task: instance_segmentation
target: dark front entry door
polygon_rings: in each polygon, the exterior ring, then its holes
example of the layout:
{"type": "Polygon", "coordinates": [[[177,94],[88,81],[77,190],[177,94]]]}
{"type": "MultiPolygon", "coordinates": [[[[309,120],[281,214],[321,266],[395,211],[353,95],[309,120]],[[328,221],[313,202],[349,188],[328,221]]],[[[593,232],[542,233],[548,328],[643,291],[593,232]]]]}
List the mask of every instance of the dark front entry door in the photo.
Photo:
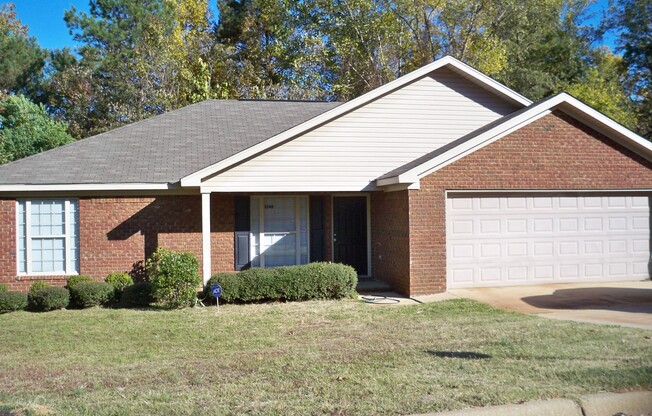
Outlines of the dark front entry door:
{"type": "Polygon", "coordinates": [[[353,197],[333,197],[333,232],[334,262],[339,263],[347,264],[355,268],[359,275],[368,275],[367,218],[367,197],[351,196],[353,197]]]}

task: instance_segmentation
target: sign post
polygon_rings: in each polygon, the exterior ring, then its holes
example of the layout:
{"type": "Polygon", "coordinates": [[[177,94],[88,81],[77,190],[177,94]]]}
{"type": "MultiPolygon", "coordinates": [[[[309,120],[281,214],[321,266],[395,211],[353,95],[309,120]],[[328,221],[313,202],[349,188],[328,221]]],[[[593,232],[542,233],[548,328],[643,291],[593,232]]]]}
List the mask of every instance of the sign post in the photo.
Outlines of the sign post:
{"type": "Polygon", "coordinates": [[[211,287],[211,292],[212,296],[216,299],[217,305],[217,312],[219,312],[219,297],[220,297],[222,293],[222,289],[220,285],[218,284],[212,284],[211,287]]]}

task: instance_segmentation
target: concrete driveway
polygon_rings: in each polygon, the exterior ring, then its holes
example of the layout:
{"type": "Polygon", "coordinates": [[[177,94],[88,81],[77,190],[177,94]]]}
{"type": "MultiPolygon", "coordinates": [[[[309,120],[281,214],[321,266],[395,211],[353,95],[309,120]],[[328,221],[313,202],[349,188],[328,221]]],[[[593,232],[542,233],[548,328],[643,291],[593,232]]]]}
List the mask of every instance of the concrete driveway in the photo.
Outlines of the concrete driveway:
{"type": "Polygon", "coordinates": [[[557,284],[486,288],[460,289],[449,290],[449,294],[457,297],[473,299],[503,309],[532,314],[548,318],[625,326],[652,330],[652,281],[616,282],[575,284],[557,284]]]}

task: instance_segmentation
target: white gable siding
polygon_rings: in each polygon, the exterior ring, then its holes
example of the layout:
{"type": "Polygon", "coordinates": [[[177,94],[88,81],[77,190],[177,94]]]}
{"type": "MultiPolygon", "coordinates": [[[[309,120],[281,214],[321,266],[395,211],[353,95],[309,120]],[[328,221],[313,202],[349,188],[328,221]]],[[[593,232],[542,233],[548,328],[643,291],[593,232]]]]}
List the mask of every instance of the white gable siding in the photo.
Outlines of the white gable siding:
{"type": "Polygon", "coordinates": [[[201,186],[208,190],[219,192],[312,191],[357,191],[374,189],[373,181],[379,176],[452,141],[502,116],[514,112],[517,108],[448,69],[440,69],[427,76],[267,152],[204,181],[201,186]]]}

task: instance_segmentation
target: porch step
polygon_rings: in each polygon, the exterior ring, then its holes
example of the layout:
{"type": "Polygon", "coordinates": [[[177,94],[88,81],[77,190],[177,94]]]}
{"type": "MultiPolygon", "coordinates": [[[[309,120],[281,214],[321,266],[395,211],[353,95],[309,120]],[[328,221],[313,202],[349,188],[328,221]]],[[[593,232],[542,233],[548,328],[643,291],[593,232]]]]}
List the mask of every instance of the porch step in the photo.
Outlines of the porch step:
{"type": "Polygon", "coordinates": [[[361,278],[358,282],[356,289],[358,293],[363,294],[373,292],[388,292],[392,291],[391,286],[386,282],[370,278],[361,278]]]}

